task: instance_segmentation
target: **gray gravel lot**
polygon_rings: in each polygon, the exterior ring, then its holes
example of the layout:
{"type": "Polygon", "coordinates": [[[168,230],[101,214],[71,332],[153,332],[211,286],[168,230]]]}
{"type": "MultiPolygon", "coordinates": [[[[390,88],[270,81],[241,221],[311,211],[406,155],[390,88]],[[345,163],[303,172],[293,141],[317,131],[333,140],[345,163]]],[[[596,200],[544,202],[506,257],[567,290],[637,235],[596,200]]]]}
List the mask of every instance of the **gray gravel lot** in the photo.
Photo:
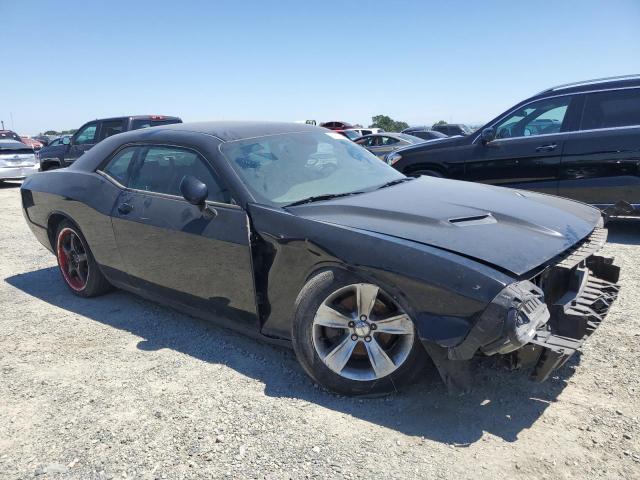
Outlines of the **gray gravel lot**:
{"type": "Polygon", "coordinates": [[[343,398],[321,391],[305,376],[291,351],[266,345],[119,291],[93,300],[73,297],[61,282],[54,257],[35,241],[20,213],[18,184],[0,185],[0,399],[0,479],[215,478],[573,478],[640,479],[640,319],[640,222],[621,222],[610,225],[610,242],[604,250],[622,266],[622,293],[601,328],[591,337],[582,352],[547,383],[539,385],[528,382],[526,372],[494,371],[492,358],[478,363],[478,386],[472,394],[459,398],[447,396],[438,378],[433,374],[404,393],[373,401],[343,398]]]}

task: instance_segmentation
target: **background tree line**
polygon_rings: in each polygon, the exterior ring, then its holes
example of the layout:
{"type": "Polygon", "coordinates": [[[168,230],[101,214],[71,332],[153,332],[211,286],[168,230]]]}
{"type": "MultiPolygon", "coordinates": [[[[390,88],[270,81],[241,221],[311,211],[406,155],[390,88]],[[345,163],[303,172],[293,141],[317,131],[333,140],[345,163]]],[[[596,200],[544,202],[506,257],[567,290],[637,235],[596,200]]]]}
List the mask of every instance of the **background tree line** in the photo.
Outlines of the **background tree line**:
{"type": "MultiPolygon", "coordinates": [[[[400,132],[405,129],[409,128],[409,124],[402,121],[398,121],[394,120],[388,116],[384,115],[377,115],[372,117],[372,122],[369,126],[369,128],[380,128],[387,132],[400,132]]],[[[447,121],[441,120],[433,124],[435,125],[447,124],[447,121]]]]}

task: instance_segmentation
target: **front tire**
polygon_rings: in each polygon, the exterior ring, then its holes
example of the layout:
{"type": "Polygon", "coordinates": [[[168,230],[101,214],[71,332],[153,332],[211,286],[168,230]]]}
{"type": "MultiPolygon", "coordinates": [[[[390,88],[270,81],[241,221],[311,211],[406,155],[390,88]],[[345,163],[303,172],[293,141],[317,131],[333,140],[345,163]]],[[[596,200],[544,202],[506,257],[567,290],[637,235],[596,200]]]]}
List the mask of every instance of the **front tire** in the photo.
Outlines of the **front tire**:
{"type": "Polygon", "coordinates": [[[103,294],[110,290],[111,286],[100,270],[82,233],[72,222],[66,220],[61,222],[57,229],[55,239],[55,250],[59,268],[64,281],[68,288],[76,295],[83,297],[91,297],[103,294]]]}
{"type": "Polygon", "coordinates": [[[319,384],[334,392],[347,395],[379,395],[396,391],[413,382],[427,364],[428,357],[419,339],[412,320],[392,297],[377,285],[364,282],[345,272],[338,270],[326,270],[313,277],[301,291],[296,302],[295,316],[292,329],[293,348],[299,361],[309,376],[319,384]]]}

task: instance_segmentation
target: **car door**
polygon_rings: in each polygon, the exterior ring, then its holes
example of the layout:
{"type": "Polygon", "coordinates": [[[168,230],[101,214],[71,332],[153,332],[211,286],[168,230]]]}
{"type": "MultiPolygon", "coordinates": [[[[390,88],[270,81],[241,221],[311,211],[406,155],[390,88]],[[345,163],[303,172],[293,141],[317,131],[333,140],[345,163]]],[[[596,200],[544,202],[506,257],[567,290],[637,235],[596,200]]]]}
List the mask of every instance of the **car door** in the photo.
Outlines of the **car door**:
{"type": "Polygon", "coordinates": [[[630,88],[590,93],[584,94],[584,102],[580,122],[580,130],[567,138],[563,152],[559,188],[559,194],[567,197],[603,207],[614,204],[621,200],[640,206],[640,88],[630,88]]]}
{"type": "Polygon", "coordinates": [[[465,164],[464,178],[468,180],[502,186],[526,189],[551,194],[557,194],[561,157],[567,131],[574,128],[572,123],[575,115],[574,96],[567,95],[539,100],[525,105],[510,113],[494,126],[496,138],[485,145],[478,136],[472,146],[469,157],[465,164]]]}
{"type": "Polygon", "coordinates": [[[369,150],[377,156],[382,159],[388,154],[394,150],[399,146],[400,141],[396,138],[384,135],[379,135],[375,137],[369,148],[369,150]]]}
{"type": "Polygon", "coordinates": [[[186,147],[154,145],[126,147],[134,152],[131,165],[117,180],[125,185],[111,215],[116,242],[134,286],[146,295],[161,301],[195,310],[220,320],[233,318],[235,328],[254,331],[258,328],[249,238],[249,222],[244,210],[232,203],[229,192],[205,158],[196,151],[186,147]],[[209,192],[206,211],[189,203],[180,195],[179,184],[186,175],[194,176],[206,184],[209,192]]]}
{"type": "Polygon", "coordinates": [[[127,119],[122,118],[124,119],[106,120],[102,121],[100,125],[100,129],[97,143],[113,135],[124,132],[126,129],[126,123],[127,119]]]}
{"type": "Polygon", "coordinates": [[[98,135],[100,124],[99,120],[94,122],[89,122],[79,129],[71,138],[69,147],[64,155],[64,160],[65,166],[72,163],[86,151],[93,147],[97,142],[98,135]]]}

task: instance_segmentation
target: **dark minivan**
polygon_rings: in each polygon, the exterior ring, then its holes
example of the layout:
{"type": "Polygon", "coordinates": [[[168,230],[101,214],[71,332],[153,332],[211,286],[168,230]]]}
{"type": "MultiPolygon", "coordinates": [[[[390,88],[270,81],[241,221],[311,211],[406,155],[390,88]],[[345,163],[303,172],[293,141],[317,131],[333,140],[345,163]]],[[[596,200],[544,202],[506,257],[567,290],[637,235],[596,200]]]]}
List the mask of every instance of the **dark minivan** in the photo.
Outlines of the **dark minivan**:
{"type": "Polygon", "coordinates": [[[127,131],[156,126],[178,123],[183,121],[178,117],[159,115],[145,115],[141,116],[134,116],[99,119],[88,122],[78,129],[72,137],[63,137],[61,141],[53,145],[41,149],[39,153],[40,169],[42,171],[65,167],[71,164],[81,155],[102,140],[110,136],[127,131]]]}
{"type": "Polygon", "coordinates": [[[566,197],[594,205],[618,215],[640,215],[640,74],[568,84],[548,89],[520,103],[491,121],[472,135],[433,141],[401,149],[387,156],[386,161],[405,174],[415,176],[423,174],[537,191],[566,197]]]}

